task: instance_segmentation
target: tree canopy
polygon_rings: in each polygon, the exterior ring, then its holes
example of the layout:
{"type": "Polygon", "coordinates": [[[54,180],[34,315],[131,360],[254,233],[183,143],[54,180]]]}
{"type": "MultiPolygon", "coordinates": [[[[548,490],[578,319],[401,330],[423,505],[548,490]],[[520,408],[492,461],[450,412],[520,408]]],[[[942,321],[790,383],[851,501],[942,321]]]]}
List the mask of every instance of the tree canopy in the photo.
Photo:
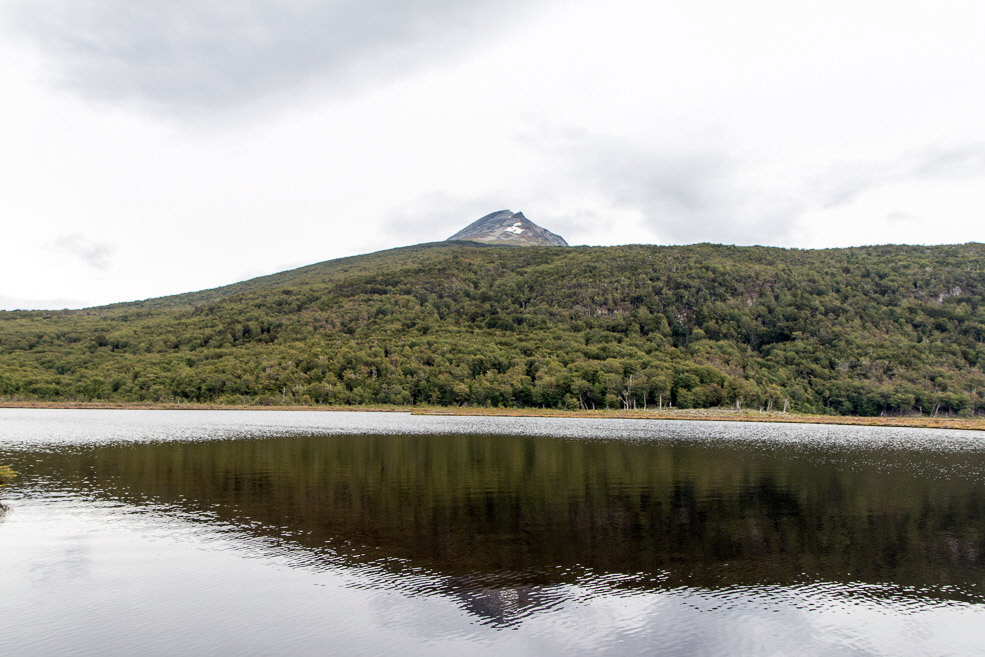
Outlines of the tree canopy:
{"type": "Polygon", "coordinates": [[[889,246],[812,250],[713,245],[540,248],[441,242],[335,260],[203,292],[81,310],[0,312],[0,400],[198,402],[240,404],[414,404],[568,408],[733,407],[860,415],[921,413],[972,414],[985,409],[985,245],[889,246]]]}

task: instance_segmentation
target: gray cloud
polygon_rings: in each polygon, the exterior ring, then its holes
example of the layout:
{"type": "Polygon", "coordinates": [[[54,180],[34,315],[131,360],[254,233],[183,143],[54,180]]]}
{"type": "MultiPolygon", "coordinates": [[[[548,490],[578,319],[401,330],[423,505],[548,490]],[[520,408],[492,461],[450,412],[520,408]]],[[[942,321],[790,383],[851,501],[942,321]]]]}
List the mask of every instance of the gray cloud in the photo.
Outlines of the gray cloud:
{"type": "MultiPolygon", "coordinates": [[[[788,189],[771,187],[752,188],[742,184],[745,163],[712,149],[681,152],[652,150],[621,140],[605,140],[581,134],[568,135],[553,144],[534,144],[570,163],[572,179],[621,207],[638,210],[661,239],[670,243],[703,242],[746,244],[795,244],[802,218],[809,210],[834,207],[851,202],[867,191],[901,182],[968,178],[985,175],[985,145],[979,144],[954,148],[926,147],[889,162],[842,162],[814,180],[808,179],[788,189]]],[[[578,222],[571,222],[569,230],[578,231],[578,222]]],[[[903,215],[890,217],[899,223],[903,215]]]]}
{"type": "Polygon", "coordinates": [[[522,211],[522,207],[516,206],[517,198],[492,194],[469,198],[460,198],[441,193],[431,193],[422,196],[398,210],[391,213],[382,220],[381,232],[397,246],[419,242],[442,241],[471,223],[485,215],[498,210],[507,209],[522,211]]]}
{"type": "Polygon", "coordinates": [[[360,2],[300,0],[239,0],[177,0],[170,2],[136,2],[132,0],[52,1],[12,0],[0,15],[10,30],[36,42],[54,60],[64,86],[87,97],[109,100],[133,100],[164,112],[191,113],[227,108],[316,83],[330,91],[333,85],[345,88],[406,71],[437,56],[449,56],[487,38],[533,8],[550,0],[485,2],[478,0],[364,0],[360,2]]]}
{"type": "Polygon", "coordinates": [[[108,269],[111,265],[111,257],[116,248],[110,243],[93,241],[83,235],[75,233],[62,236],[52,241],[49,245],[53,250],[71,255],[80,259],[91,268],[102,271],[108,269]]]}
{"type": "Polygon", "coordinates": [[[566,149],[565,157],[576,163],[575,175],[583,185],[610,199],[615,205],[640,211],[654,231],[669,243],[706,242],[743,244],[782,243],[794,229],[792,219],[803,213],[803,206],[789,198],[767,195],[757,190],[743,188],[738,181],[742,164],[723,153],[712,151],[677,153],[650,150],[622,141],[588,139],[566,149]]]}
{"type": "Polygon", "coordinates": [[[911,175],[923,177],[948,178],[975,176],[985,174],[985,144],[972,144],[964,146],[948,148],[936,147],[927,148],[914,154],[911,158],[911,163],[910,167],[911,175]]]}
{"type": "Polygon", "coordinates": [[[852,202],[865,192],[892,184],[920,180],[934,180],[964,178],[985,175],[985,144],[972,144],[958,147],[945,147],[933,146],[911,152],[888,162],[842,162],[832,166],[830,170],[813,181],[810,188],[815,191],[818,203],[821,207],[830,208],[852,202]]]}

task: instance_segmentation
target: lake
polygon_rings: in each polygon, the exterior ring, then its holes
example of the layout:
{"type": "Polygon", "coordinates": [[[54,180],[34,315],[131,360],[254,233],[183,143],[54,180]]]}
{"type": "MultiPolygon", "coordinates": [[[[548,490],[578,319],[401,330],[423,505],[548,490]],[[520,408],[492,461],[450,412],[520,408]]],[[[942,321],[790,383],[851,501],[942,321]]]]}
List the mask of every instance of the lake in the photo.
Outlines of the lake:
{"type": "Polygon", "coordinates": [[[396,413],[0,409],[0,460],[21,474],[0,496],[0,651],[5,655],[391,654],[396,655],[966,655],[985,651],[985,433],[937,430],[683,421],[416,416],[396,413]]]}

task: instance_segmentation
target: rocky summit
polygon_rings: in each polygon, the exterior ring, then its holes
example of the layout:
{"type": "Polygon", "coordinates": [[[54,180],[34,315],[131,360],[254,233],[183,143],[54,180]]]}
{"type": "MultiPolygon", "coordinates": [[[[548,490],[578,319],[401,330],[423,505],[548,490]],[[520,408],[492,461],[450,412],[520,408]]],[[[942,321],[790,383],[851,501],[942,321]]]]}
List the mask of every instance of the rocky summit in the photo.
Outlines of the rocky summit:
{"type": "Polygon", "coordinates": [[[465,241],[522,246],[568,246],[567,242],[561,237],[533,223],[520,212],[515,213],[509,210],[502,210],[486,215],[450,237],[447,241],[465,241]]]}

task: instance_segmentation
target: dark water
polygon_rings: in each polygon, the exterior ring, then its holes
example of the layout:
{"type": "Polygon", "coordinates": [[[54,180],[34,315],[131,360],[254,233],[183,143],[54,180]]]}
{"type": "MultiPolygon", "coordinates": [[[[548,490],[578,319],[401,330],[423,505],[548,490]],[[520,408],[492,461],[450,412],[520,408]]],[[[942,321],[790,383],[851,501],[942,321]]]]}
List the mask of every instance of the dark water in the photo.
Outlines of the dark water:
{"type": "Polygon", "coordinates": [[[22,475],[0,494],[7,511],[0,523],[0,650],[5,654],[436,654],[911,655],[982,654],[985,641],[985,442],[981,433],[713,423],[416,417],[386,414],[84,411],[0,411],[0,464],[12,464],[22,475]]]}

